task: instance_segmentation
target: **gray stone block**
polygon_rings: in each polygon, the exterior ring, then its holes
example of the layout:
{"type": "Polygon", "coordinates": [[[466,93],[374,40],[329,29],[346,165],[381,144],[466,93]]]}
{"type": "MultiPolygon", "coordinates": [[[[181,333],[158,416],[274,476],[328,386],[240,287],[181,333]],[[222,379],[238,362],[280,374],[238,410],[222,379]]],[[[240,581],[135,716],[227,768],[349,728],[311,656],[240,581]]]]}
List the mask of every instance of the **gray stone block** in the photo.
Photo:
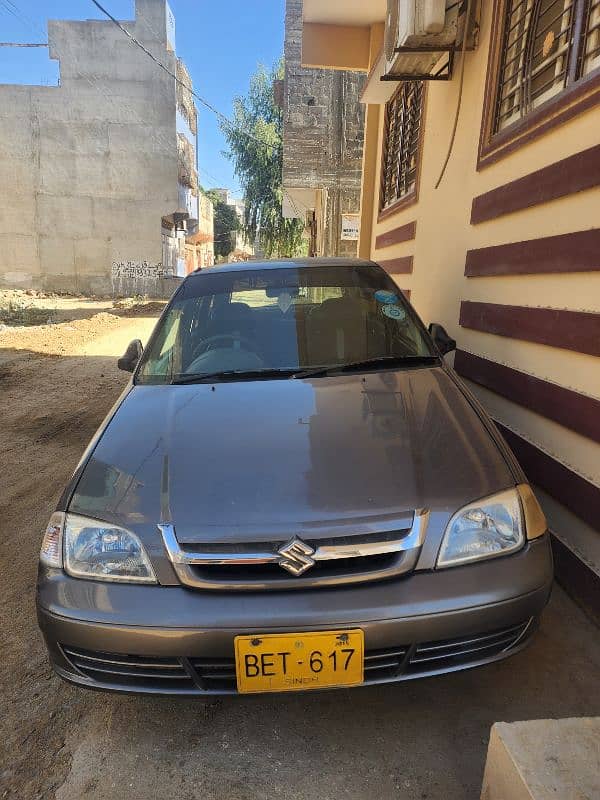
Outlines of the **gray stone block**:
{"type": "Polygon", "coordinates": [[[588,800],[597,800],[600,796],[600,718],[568,718],[509,723],[496,723],[492,728],[481,796],[481,800],[588,800]]]}

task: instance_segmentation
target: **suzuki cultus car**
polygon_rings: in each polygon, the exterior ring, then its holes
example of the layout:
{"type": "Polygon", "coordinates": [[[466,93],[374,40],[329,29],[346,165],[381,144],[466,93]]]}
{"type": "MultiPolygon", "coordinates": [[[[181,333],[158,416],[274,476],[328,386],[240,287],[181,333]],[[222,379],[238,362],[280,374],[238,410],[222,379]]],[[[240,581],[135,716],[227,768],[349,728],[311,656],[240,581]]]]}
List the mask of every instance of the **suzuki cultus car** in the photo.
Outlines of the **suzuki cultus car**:
{"type": "Polygon", "coordinates": [[[136,340],[118,364],[134,375],[92,441],[49,522],[42,544],[37,598],[38,616],[54,669],[63,678],[86,688],[172,694],[246,693],[356,686],[418,678],[486,664],[516,653],[529,642],[549,595],[552,579],[551,553],[545,519],[525,476],[489,418],[443,358],[455,345],[439,324],[426,329],[385,271],[370,261],[308,260],[226,265],[187,276],[166,307],[145,350],[136,340]]]}

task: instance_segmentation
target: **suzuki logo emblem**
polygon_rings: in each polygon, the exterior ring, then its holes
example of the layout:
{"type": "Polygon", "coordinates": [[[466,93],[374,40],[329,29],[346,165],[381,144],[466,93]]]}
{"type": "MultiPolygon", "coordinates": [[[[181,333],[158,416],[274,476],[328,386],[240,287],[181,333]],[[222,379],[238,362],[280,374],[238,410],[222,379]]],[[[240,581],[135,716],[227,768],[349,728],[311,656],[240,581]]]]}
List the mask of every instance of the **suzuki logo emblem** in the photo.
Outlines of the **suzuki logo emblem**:
{"type": "Polygon", "coordinates": [[[316,562],[310,557],[315,553],[315,549],[308,545],[304,542],[297,538],[293,539],[278,549],[278,552],[281,557],[278,561],[279,565],[295,576],[299,576],[312,567],[316,562]]]}

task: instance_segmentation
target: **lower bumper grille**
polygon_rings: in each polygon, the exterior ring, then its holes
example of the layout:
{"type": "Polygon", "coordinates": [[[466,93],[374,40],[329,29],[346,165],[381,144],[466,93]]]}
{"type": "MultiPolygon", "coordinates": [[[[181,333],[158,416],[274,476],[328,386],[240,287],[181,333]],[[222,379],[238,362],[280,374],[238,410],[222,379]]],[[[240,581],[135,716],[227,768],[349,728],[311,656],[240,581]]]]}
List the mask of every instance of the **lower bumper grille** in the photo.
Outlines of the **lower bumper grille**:
{"type": "Polygon", "coordinates": [[[417,646],[408,666],[408,671],[416,673],[451,670],[453,666],[494,656],[516,645],[518,640],[524,635],[526,626],[522,624],[483,635],[465,637],[458,639],[424,643],[417,646]]]}
{"type": "MultiPolygon", "coordinates": [[[[157,658],[146,656],[125,655],[83,650],[78,648],[62,646],[62,651],[77,672],[95,683],[99,688],[172,694],[236,693],[235,661],[233,657],[185,657],[157,658]]],[[[364,684],[371,684],[424,677],[479,665],[507,655],[524,644],[535,631],[535,620],[531,619],[521,624],[490,632],[453,639],[436,641],[366,651],[364,658],[364,684]]]]}
{"type": "Polygon", "coordinates": [[[191,664],[197,675],[201,686],[210,691],[219,692],[232,692],[236,691],[236,684],[235,661],[233,658],[224,658],[220,659],[210,658],[192,658],[191,664]]]}
{"type": "Polygon", "coordinates": [[[102,684],[115,683],[132,689],[158,691],[162,689],[169,693],[196,689],[196,683],[179,658],[159,658],[117,654],[84,650],[76,648],[62,646],[63,653],[76,669],[86,677],[102,684]]]}

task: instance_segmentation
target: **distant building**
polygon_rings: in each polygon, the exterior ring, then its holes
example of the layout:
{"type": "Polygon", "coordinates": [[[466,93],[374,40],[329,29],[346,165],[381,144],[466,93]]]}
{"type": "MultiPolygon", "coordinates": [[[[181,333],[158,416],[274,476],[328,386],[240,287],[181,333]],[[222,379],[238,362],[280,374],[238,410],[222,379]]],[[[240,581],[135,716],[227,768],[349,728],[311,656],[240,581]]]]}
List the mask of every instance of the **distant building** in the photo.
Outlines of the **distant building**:
{"type": "Polygon", "coordinates": [[[302,0],[287,0],[285,23],[285,79],[283,88],[278,81],[274,89],[276,99],[283,102],[284,128],[283,173],[283,214],[287,217],[305,221],[312,255],[336,256],[341,255],[356,256],[358,243],[364,127],[364,108],[359,101],[365,78],[360,72],[306,68],[302,66],[302,0]]]}
{"type": "Polygon", "coordinates": [[[214,206],[210,199],[201,193],[199,197],[199,218],[197,230],[194,234],[188,236],[186,240],[186,273],[188,274],[198,268],[202,269],[214,266],[215,262],[214,241],[214,206]]]}
{"type": "MultiPolygon", "coordinates": [[[[88,293],[145,293],[159,295],[173,291],[169,276],[185,274],[186,236],[196,234],[199,219],[196,156],[197,117],[192,95],[170,77],[109,20],[48,22],[49,55],[60,62],[60,86],[0,85],[0,256],[0,285],[88,293]]],[[[188,72],[175,55],[175,20],[166,0],[135,0],[136,20],[123,25],[179,79],[189,82],[188,72]]]]}
{"type": "Polygon", "coordinates": [[[255,248],[247,239],[245,232],[241,227],[244,223],[245,213],[245,201],[241,199],[233,198],[229,190],[221,188],[214,190],[224,204],[234,207],[240,224],[240,230],[231,233],[233,249],[228,257],[228,261],[245,261],[255,256],[255,248]]]}

